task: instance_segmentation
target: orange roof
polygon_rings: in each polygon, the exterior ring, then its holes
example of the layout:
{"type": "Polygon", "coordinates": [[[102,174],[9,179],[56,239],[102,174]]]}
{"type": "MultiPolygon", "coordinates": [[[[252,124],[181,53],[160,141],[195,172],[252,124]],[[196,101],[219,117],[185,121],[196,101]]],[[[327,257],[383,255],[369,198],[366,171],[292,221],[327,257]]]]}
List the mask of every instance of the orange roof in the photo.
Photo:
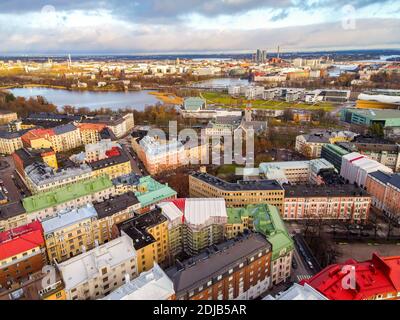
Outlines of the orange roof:
{"type": "Polygon", "coordinates": [[[93,130],[100,131],[104,129],[105,127],[105,125],[104,124],[90,123],[80,123],[82,124],[78,124],[79,129],[82,130],[93,130]]]}
{"type": "Polygon", "coordinates": [[[21,137],[25,142],[30,142],[30,141],[42,138],[47,138],[48,136],[52,136],[55,134],[53,130],[51,129],[33,129],[28,132],[21,137]]]}

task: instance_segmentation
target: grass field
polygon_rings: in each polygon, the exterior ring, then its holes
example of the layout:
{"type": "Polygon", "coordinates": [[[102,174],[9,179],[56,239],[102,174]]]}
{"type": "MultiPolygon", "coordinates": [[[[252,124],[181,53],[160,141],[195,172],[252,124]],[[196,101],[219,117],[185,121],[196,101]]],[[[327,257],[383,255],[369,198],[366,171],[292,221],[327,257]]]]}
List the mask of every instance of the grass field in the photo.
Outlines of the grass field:
{"type": "MultiPolygon", "coordinates": [[[[292,108],[306,110],[315,110],[322,109],[326,111],[331,111],[335,108],[332,104],[326,103],[315,104],[313,105],[302,103],[293,103],[277,101],[256,100],[252,100],[251,102],[253,109],[261,109],[282,110],[286,108],[292,108]]],[[[227,94],[212,92],[204,92],[200,95],[205,99],[206,99],[208,104],[215,104],[222,107],[229,108],[245,108],[247,103],[245,99],[235,98],[232,97],[227,94]]]]}

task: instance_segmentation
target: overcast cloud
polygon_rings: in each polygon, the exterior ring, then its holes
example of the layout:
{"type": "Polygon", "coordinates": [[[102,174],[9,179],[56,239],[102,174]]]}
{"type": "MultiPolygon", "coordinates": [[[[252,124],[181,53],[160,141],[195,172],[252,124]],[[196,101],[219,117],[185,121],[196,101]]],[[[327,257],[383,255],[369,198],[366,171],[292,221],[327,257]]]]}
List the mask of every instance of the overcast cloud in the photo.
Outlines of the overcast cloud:
{"type": "Polygon", "coordinates": [[[258,48],[273,50],[279,45],[286,50],[299,50],[377,48],[400,48],[400,1],[387,0],[383,1],[363,0],[346,1],[342,0],[189,0],[144,0],[128,1],[116,0],[106,1],[90,0],[86,1],[68,0],[2,0],[0,10],[0,54],[9,53],[29,53],[106,52],[110,53],[228,51],[249,51],[258,48]]]}

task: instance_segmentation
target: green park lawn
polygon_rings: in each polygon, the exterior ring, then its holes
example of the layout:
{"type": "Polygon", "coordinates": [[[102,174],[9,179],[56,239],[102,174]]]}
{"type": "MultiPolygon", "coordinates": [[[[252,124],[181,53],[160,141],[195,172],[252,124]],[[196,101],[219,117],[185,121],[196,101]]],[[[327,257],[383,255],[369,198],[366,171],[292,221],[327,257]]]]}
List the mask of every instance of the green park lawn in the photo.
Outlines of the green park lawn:
{"type": "MultiPolygon", "coordinates": [[[[306,110],[315,110],[322,109],[328,112],[333,110],[334,106],[329,103],[324,103],[316,104],[312,105],[303,103],[295,103],[276,101],[256,100],[252,100],[251,102],[253,109],[261,109],[282,110],[286,108],[290,108],[306,110]]],[[[246,108],[246,103],[245,99],[235,98],[232,97],[227,94],[214,92],[204,92],[200,95],[205,99],[206,99],[208,104],[215,104],[222,107],[229,108],[246,108]]]]}

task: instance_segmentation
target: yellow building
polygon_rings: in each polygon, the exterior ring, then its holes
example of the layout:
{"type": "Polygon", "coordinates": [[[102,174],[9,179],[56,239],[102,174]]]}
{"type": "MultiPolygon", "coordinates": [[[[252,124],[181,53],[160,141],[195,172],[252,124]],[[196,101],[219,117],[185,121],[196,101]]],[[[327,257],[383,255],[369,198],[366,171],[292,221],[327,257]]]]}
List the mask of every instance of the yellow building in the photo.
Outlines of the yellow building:
{"type": "Polygon", "coordinates": [[[162,266],[168,265],[169,261],[169,250],[168,227],[168,221],[162,214],[160,209],[156,209],[145,214],[140,215],[119,224],[115,227],[116,235],[126,234],[132,239],[137,253],[137,267],[139,273],[150,270],[156,262],[162,266]]]}
{"type": "Polygon", "coordinates": [[[93,169],[92,176],[95,177],[107,175],[112,179],[122,176],[130,174],[132,172],[131,161],[123,150],[119,148],[119,155],[112,156],[108,158],[88,163],[88,165],[93,169]]]}
{"type": "Polygon", "coordinates": [[[17,150],[22,148],[23,144],[21,136],[22,136],[21,132],[16,132],[0,131],[0,154],[2,154],[9,155],[13,153],[17,150]]]}
{"type": "Polygon", "coordinates": [[[4,125],[16,120],[18,119],[17,113],[14,112],[0,111],[0,125],[4,125]]]}
{"type": "Polygon", "coordinates": [[[276,206],[281,212],[283,208],[284,194],[284,190],[280,184],[275,180],[245,181],[240,181],[237,183],[230,183],[205,173],[198,172],[189,176],[189,193],[191,197],[202,198],[224,198],[226,202],[227,207],[242,207],[251,204],[257,204],[266,203],[276,206]]]}
{"type": "Polygon", "coordinates": [[[102,202],[95,203],[94,207],[97,213],[97,219],[96,224],[97,236],[94,237],[102,244],[112,240],[112,230],[115,225],[125,221],[134,217],[135,212],[139,210],[141,205],[137,198],[133,192],[129,192],[116,196],[102,202]]]}
{"type": "Polygon", "coordinates": [[[45,163],[49,166],[57,170],[58,168],[58,164],[56,154],[54,151],[49,151],[47,152],[43,152],[41,155],[43,162],[45,163]]]}
{"type": "Polygon", "coordinates": [[[64,261],[83,252],[93,248],[97,239],[95,238],[96,232],[95,227],[95,223],[97,219],[97,214],[93,206],[90,205],[69,211],[60,211],[57,216],[42,221],[43,230],[44,234],[49,261],[54,262],[55,259],[58,262],[64,261]]]}

